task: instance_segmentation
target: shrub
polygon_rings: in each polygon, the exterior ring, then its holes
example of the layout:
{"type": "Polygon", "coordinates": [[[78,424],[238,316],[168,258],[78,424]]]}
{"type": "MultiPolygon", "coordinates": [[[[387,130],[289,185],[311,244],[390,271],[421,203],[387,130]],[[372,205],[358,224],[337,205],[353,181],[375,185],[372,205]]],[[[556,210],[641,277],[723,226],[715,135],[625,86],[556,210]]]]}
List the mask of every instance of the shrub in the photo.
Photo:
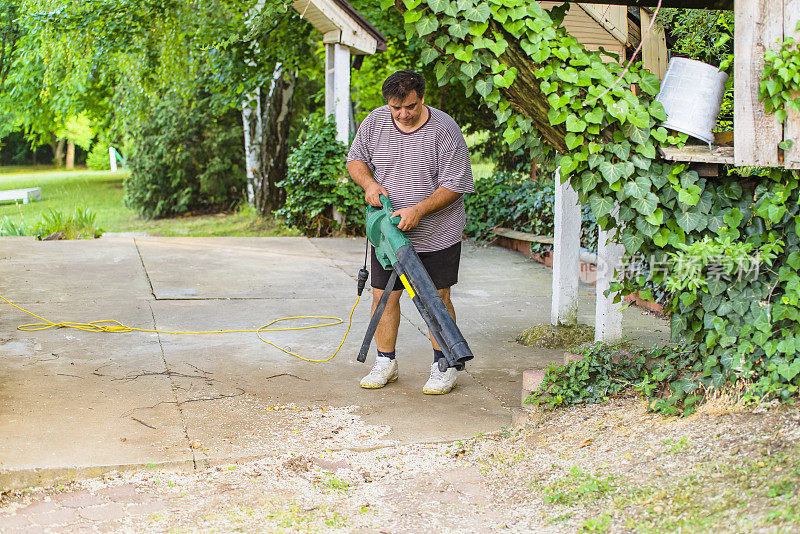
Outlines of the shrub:
{"type": "Polygon", "coordinates": [[[31,234],[40,240],[44,237],[59,232],[63,232],[61,239],[88,239],[100,237],[104,230],[96,225],[96,212],[80,207],[75,207],[73,213],[68,215],[51,208],[47,213],[42,213],[39,221],[32,227],[31,234]]]}
{"type": "Polygon", "coordinates": [[[126,181],[126,204],[148,218],[173,216],[191,211],[215,211],[232,209],[244,198],[245,190],[244,150],[242,140],[242,129],[239,113],[232,109],[221,115],[214,113],[204,98],[198,97],[188,103],[173,95],[166,95],[151,107],[146,119],[133,135],[130,162],[131,174],[126,181]]]}
{"type": "Polygon", "coordinates": [[[284,218],[287,224],[296,228],[307,236],[326,236],[335,232],[363,234],[365,206],[363,191],[347,177],[345,167],[347,146],[336,140],[336,127],[332,117],[325,121],[320,117],[312,117],[306,121],[304,130],[298,139],[299,143],[289,156],[287,162],[287,177],[276,185],[285,189],[286,201],[284,207],[276,212],[276,216],[284,218]],[[333,207],[338,209],[344,218],[341,225],[333,219],[333,207]]]}
{"type": "MultiPolygon", "coordinates": [[[[538,235],[552,236],[554,232],[554,210],[555,197],[553,181],[530,180],[525,174],[510,172],[497,172],[491,177],[476,181],[474,194],[466,196],[467,223],[465,233],[479,241],[489,240],[495,227],[505,227],[538,235]]],[[[582,210],[581,245],[589,250],[596,251],[597,241],[597,224],[589,206],[584,206],[582,210]]],[[[535,253],[543,254],[552,249],[551,245],[532,243],[531,250],[535,253]]]]}
{"type": "Polygon", "coordinates": [[[97,171],[105,170],[109,170],[110,168],[109,147],[107,141],[97,141],[92,147],[90,153],[88,154],[86,162],[89,169],[97,171]]]}

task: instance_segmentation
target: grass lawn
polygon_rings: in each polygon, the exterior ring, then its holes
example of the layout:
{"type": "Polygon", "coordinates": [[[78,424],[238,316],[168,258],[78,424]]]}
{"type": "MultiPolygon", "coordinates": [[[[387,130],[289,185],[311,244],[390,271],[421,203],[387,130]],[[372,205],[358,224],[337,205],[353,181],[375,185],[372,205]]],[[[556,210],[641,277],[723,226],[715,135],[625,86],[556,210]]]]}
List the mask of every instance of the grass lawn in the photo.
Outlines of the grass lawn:
{"type": "MultiPolygon", "coordinates": [[[[0,190],[34,187],[42,187],[42,201],[25,205],[10,203],[0,204],[0,221],[5,215],[15,223],[25,222],[29,227],[37,222],[41,213],[53,209],[69,215],[77,206],[90,209],[97,213],[96,224],[106,232],[135,232],[161,236],[270,236],[301,235],[297,231],[286,227],[276,220],[258,218],[252,209],[245,208],[237,212],[153,220],[145,220],[123,204],[124,191],[122,183],[128,172],[94,171],[81,170],[67,171],[58,171],[45,167],[0,167],[0,190]]],[[[493,163],[477,162],[472,165],[475,178],[481,178],[492,174],[493,163]]]]}
{"type": "Polygon", "coordinates": [[[7,174],[19,168],[2,167],[0,171],[0,190],[34,187],[42,187],[42,201],[25,205],[10,203],[0,204],[0,220],[6,215],[17,224],[21,219],[30,226],[38,220],[40,213],[53,209],[69,214],[78,206],[90,209],[97,213],[96,224],[106,232],[138,232],[161,236],[272,236],[301,234],[271,219],[267,220],[256,217],[252,210],[246,209],[238,212],[154,220],[144,220],[123,204],[124,191],[122,183],[127,172],[93,171],[80,170],[70,171],[58,171],[39,169],[24,169],[24,173],[7,174]]]}

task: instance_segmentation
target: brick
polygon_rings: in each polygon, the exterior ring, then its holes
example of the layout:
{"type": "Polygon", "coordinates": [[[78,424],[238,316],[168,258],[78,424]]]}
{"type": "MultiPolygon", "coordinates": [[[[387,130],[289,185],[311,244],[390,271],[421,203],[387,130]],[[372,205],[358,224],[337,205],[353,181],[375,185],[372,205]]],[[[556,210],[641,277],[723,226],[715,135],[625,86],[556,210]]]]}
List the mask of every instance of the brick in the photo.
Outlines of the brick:
{"type": "Polygon", "coordinates": [[[105,502],[100,496],[88,492],[82,491],[81,492],[69,493],[65,493],[54,497],[54,501],[65,507],[72,508],[80,508],[99,505],[105,502]]]}
{"type": "Polygon", "coordinates": [[[75,521],[77,518],[73,509],[59,509],[50,512],[38,515],[33,521],[35,524],[45,526],[69,523],[75,521]]]}
{"type": "Polygon", "coordinates": [[[522,389],[531,392],[537,390],[541,384],[544,379],[545,374],[545,370],[524,370],[522,378],[522,389]]]}
{"type": "Polygon", "coordinates": [[[125,508],[122,504],[116,503],[103,504],[103,505],[86,508],[78,511],[78,515],[86,519],[97,521],[110,521],[122,518],[126,516],[125,508]]]}
{"type": "Polygon", "coordinates": [[[564,363],[565,365],[571,362],[576,361],[580,361],[584,359],[584,356],[578,354],[572,353],[568,351],[564,353],[564,363]]]}

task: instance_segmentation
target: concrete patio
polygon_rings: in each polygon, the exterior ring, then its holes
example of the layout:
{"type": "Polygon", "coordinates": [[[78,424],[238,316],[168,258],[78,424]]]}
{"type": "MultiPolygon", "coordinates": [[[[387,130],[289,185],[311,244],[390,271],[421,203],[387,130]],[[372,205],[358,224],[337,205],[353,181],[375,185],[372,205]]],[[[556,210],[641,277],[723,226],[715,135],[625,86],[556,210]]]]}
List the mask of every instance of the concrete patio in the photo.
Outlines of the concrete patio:
{"type": "MultiPolygon", "coordinates": [[[[475,355],[451,395],[425,396],[421,391],[432,357],[425,324],[405,295],[398,349],[401,379],[381,390],[363,390],[357,386],[374,356],[364,365],[354,360],[369,318],[369,293],[365,293],[354,314],[353,327],[339,355],[327,364],[305,363],[262,342],[252,333],[183,336],[138,332],[115,334],[63,329],[23,332],[16,326],[38,320],[0,302],[0,490],[56,482],[116,469],[155,465],[199,465],[282,453],[301,441],[314,450],[375,447],[385,443],[455,440],[495,430],[511,423],[512,410],[519,408],[522,371],[562,360],[563,350],[530,349],[513,342],[515,336],[532,324],[549,322],[551,270],[510,251],[494,247],[478,248],[464,244],[460,282],[452,291],[459,324],[475,355]],[[382,428],[378,435],[336,436],[337,431],[303,415],[327,410],[382,428]]],[[[363,263],[364,242],[360,239],[255,238],[175,238],[108,236],[96,240],[37,242],[30,238],[0,238],[0,295],[56,323],[115,319],[134,327],[165,330],[217,330],[257,328],[275,318],[298,315],[348,316],[356,297],[355,275],[363,263]]],[[[344,325],[315,330],[267,333],[264,337],[299,354],[316,358],[329,356],[342,340],[344,325]]],[[[667,341],[668,323],[632,308],[625,310],[625,334],[645,346],[667,341]]],[[[589,325],[594,321],[594,287],[582,286],[579,320],[589,325]]]]}

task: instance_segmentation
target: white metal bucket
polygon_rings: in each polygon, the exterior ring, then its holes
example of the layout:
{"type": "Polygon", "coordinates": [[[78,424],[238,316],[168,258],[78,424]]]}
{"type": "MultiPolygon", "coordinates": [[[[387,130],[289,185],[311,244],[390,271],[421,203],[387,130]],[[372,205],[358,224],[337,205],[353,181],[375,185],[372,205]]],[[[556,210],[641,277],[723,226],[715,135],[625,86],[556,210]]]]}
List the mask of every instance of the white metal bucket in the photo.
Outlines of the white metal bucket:
{"type": "Polygon", "coordinates": [[[712,132],[720,110],[726,82],[728,78],[727,74],[719,71],[717,67],[698,61],[685,58],[672,58],[669,63],[660,91],[656,98],[664,107],[669,118],[660,125],[705,141],[710,145],[715,140],[712,132]]]}

